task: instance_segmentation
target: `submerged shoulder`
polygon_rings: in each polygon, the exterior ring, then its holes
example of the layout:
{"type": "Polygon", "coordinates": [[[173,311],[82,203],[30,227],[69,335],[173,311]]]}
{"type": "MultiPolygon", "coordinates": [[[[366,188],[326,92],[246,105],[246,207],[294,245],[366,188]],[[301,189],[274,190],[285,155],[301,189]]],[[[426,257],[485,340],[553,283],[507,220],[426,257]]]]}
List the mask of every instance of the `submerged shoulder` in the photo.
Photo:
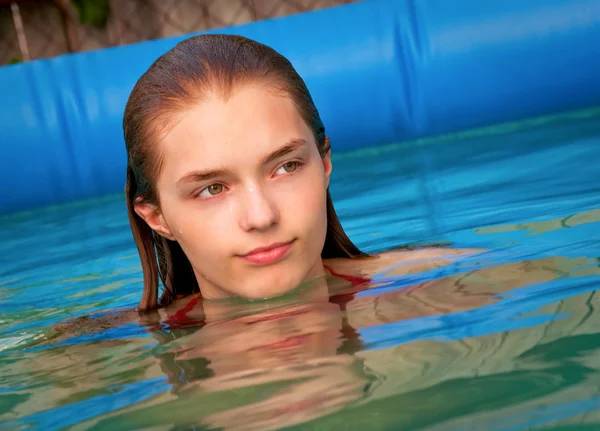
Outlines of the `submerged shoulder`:
{"type": "Polygon", "coordinates": [[[434,247],[425,247],[417,249],[411,249],[393,250],[355,259],[339,258],[323,260],[326,266],[337,273],[354,276],[370,277],[377,274],[384,275],[402,275],[426,271],[452,263],[462,256],[474,254],[481,251],[477,249],[465,249],[434,247]]]}

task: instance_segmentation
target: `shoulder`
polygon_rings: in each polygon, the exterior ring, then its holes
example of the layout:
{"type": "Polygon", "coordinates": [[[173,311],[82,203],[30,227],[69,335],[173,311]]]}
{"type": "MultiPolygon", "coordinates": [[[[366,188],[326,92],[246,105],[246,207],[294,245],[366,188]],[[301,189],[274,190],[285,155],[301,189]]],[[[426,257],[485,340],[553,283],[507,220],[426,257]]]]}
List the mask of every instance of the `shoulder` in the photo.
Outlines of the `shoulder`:
{"type": "Polygon", "coordinates": [[[428,247],[416,249],[393,250],[358,258],[337,258],[324,260],[324,264],[337,273],[353,276],[370,277],[377,275],[398,276],[425,271],[450,264],[463,256],[474,254],[483,250],[473,249],[463,249],[436,247],[428,247]]]}

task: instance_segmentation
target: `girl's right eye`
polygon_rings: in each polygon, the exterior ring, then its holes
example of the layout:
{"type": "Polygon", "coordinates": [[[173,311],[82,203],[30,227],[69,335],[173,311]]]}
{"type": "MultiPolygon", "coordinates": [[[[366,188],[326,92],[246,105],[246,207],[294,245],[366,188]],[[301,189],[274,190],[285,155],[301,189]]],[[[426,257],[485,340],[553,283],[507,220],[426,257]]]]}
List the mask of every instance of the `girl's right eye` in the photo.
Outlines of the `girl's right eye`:
{"type": "Polygon", "coordinates": [[[221,184],[217,183],[209,185],[200,191],[197,196],[200,197],[209,198],[217,195],[221,193],[225,190],[225,186],[221,184]]]}

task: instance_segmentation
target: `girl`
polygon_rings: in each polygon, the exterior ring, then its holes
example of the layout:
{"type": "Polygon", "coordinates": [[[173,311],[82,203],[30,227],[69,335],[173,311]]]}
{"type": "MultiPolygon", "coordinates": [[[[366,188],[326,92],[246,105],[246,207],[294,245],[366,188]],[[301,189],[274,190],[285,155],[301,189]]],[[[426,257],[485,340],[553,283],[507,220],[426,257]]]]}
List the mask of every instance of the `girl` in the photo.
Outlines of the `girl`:
{"type": "Polygon", "coordinates": [[[336,215],[328,187],[332,168],[330,144],[318,111],[304,82],[287,59],[269,47],[239,36],[219,35],[202,35],[187,39],[159,58],[137,82],[127,103],[123,125],[128,157],[126,192],[130,223],[143,268],[144,288],[139,308],[144,311],[167,305],[176,299],[190,295],[204,300],[231,297],[254,299],[276,297],[294,290],[304,283],[330,273],[356,284],[368,281],[371,275],[399,261],[414,261],[412,268],[402,267],[401,272],[426,269],[436,264],[426,260],[465,252],[436,249],[387,253],[371,257],[358,249],[346,235],[336,215]],[[159,300],[159,277],[165,286],[159,300]]]}

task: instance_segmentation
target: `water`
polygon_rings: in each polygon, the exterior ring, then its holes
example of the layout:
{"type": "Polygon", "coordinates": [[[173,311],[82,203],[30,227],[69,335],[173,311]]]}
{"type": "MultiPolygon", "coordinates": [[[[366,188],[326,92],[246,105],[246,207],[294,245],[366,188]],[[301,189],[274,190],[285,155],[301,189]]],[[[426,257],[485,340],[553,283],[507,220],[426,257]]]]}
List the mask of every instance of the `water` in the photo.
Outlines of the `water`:
{"type": "Polygon", "coordinates": [[[478,247],[486,250],[439,269],[395,277],[383,274],[346,304],[346,312],[338,304],[307,301],[293,309],[303,314],[249,323],[246,316],[206,326],[168,327],[163,315],[155,314],[142,321],[127,315],[119,321],[105,318],[101,326],[78,322],[67,337],[53,326],[68,318],[136,306],[141,291],[141,274],[121,196],[0,218],[0,429],[84,430],[142,429],[161,430],[197,429],[262,430],[281,428],[316,430],[561,430],[600,429],[600,304],[596,290],[600,281],[600,163],[600,111],[585,112],[336,156],[332,192],[343,223],[351,237],[366,251],[374,252],[412,243],[447,243],[457,247],[478,247]]]}

